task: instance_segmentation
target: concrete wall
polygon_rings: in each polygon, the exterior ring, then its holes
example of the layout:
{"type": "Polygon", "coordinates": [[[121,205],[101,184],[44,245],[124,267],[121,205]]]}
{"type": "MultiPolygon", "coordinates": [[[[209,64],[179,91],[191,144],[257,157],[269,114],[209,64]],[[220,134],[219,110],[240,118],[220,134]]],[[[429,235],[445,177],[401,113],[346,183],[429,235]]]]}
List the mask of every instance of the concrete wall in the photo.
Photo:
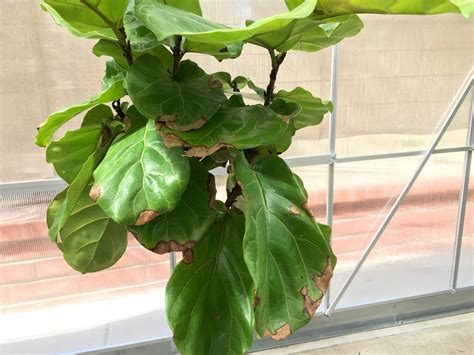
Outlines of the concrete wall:
{"type": "MultiPolygon", "coordinates": [[[[411,149],[423,149],[462,83],[472,68],[474,53],[474,20],[465,20],[461,16],[447,15],[428,17],[399,16],[387,17],[369,15],[363,17],[367,25],[360,36],[344,41],[341,47],[338,118],[338,155],[383,153],[411,149]]],[[[96,58],[89,52],[94,42],[75,38],[55,24],[50,17],[39,9],[38,0],[2,0],[0,7],[0,120],[0,152],[1,156],[0,181],[7,182],[51,178],[54,172],[44,161],[43,150],[34,146],[35,127],[50,113],[89,97],[99,90],[104,61],[96,58]]],[[[289,89],[301,85],[324,99],[329,99],[330,50],[311,54],[291,53],[281,71],[278,88],[289,89]]],[[[214,19],[238,26],[247,18],[257,18],[284,10],[283,0],[216,1],[202,1],[205,14],[214,19]]],[[[266,52],[249,45],[240,59],[220,63],[202,56],[192,56],[210,71],[224,70],[252,77],[257,84],[266,85],[269,69],[269,60],[266,52]]],[[[327,149],[327,124],[323,123],[320,127],[304,129],[289,155],[325,154],[327,149]]],[[[463,144],[463,135],[467,120],[467,106],[465,104],[452,128],[446,144],[463,144]]]]}

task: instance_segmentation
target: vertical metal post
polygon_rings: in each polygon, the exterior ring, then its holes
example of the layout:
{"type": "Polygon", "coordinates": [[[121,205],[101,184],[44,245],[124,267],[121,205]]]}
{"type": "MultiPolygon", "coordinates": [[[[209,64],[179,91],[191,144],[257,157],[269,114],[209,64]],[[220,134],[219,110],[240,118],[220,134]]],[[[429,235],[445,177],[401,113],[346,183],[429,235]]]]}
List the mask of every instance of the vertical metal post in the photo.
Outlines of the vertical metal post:
{"type": "Polygon", "coordinates": [[[450,288],[452,292],[456,292],[459,271],[459,267],[462,247],[462,241],[464,226],[466,207],[469,190],[470,173],[472,160],[472,151],[474,143],[474,130],[473,126],[474,116],[474,91],[471,90],[471,104],[469,116],[469,121],[467,141],[467,145],[471,147],[471,149],[465,153],[465,157],[463,171],[463,179],[460,192],[458,214],[457,219],[455,240],[454,247],[452,268],[450,282],[450,288]]]}
{"type": "MultiPolygon", "coordinates": [[[[336,127],[337,107],[338,85],[338,64],[339,60],[338,55],[339,50],[337,45],[332,46],[331,65],[331,99],[333,106],[333,110],[330,116],[329,125],[329,140],[328,138],[330,161],[328,167],[328,184],[326,210],[326,219],[328,226],[333,227],[334,186],[336,151],[335,147],[336,141],[336,127]]],[[[331,285],[329,285],[326,295],[326,307],[329,307],[330,303],[330,297],[331,285]]]]}

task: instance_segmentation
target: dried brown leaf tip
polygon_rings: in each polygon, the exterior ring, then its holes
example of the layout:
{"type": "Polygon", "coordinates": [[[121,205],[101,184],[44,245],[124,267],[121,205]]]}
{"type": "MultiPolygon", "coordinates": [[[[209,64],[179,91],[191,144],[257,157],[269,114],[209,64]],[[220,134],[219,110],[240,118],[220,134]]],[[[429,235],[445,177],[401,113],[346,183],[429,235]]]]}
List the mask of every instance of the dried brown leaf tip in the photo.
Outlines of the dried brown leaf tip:
{"type": "Polygon", "coordinates": [[[110,143],[110,142],[112,139],[112,133],[111,129],[107,126],[103,126],[101,130],[101,144],[100,142],[101,147],[103,147],[110,143]]]}
{"type": "Polygon", "coordinates": [[[139,215],[135,223],[135,225],[142,225],[152,220],[158,216],[159,214],[159,212],[151,210],[143,210],[139,215]]]}
{"type": "Polygon", "coordinates": [[[89,195],[91,199],[95,202],[97,201],[100,196],[101,190],[99,186],[93,186],[90,191],[89,195]]]}
{"type": "Polygon", "coordinates": [[[168,133],[164,133],[163,131],[159,131],[161,137],[163,141],[163,142],[167,148],[180,147],[185,147],[189,145],[181,139],[181,138],[174,134],[168,133]]]}
{"type": "Polygon", "coordinates": [[[150,250],[158,254],[164,254],[175,251],[176,252],[184,251],[189,250],[194,246],[196,242],[191,240],[183,244],[177,243],[176,241],[160,242],[152,249],[150,250]]]}
{"type": "Polygon", "coordinates": [[[277,330],[275,333],[271,333],[268,329],[264,332],[264,336],[269,336],[274,340],[281,340],[285,338],[291,334],[291,327],[288,323],[285,324],[279,328],[277,330]]]}
{"type": "Polygon", "coordinates": [[[187,265],[191,264],[193,262],[194,258],[194,253],[192,249],[187,249],[182,252],[182,262],[187,265]]]}
{"type": "Polygon", "coordinates": [[[316,286],[321,292],[321,296],[316,300],[312,300],[309,295],[308,286],[306,285],[302,288],[300,292],[303,297],[303,312],[308,314],[311,317],[313,317],[317,309],[321,303],[322,299],[326,292],[328,288],[329,282],[333,274],[331,262],[328,256],[326,268],[323,273],[319,276],[315,276],[314,279],[316,286]]]}
{"type": "Polygon", "coordinates": [[[175,130],[180,131],[187,131],[200,128],[205,124],[207,123],[207,119],[201,118],[189,124],[185,125],[181,125],[174,123],[174,120],[169,120],[165,121],[167,126],[168,127],[175,130]]]}

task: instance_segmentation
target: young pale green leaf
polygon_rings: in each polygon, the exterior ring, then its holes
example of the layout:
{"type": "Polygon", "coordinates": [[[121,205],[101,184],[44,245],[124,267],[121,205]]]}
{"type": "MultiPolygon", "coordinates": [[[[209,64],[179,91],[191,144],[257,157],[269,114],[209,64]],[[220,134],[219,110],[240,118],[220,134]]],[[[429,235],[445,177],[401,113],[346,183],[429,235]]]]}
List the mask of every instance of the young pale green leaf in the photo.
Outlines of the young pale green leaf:
{"type": "Polygon", "coordinates": [[[307,194],[302,187],[301,180],[294,175],[284,161],[279,157],[270,155],[259,159],[250,165],[242,152],[234,161],[234,169],[235,177],[242,188],[245,204],[246,228],[244,242],[244,255],[246,263],[256,287],[255,302],[256,331],[261,336],[269,336],[277,340],[284,338],[309,322],[327,289],[336,260],[322,232],[306,208],[307,194]]]}
{"type": "Polygon", "coordinates": [[[82,103],[70,107],[58,112],[52,114],[38,127],[38,131],[35,143],[39,146],[45,146],[51,142],[53,134],[63,125],[78,114],[97,105],[107,103],[118,99],[126,95],[123,85],[123,80],[115,81],[106,89],[99,94],[82,103]]]}
{"type": "Polygon", "coordinates": [[[340,16],[326,19],[322,21],[312,17],[293,21],[288,25],[279,31],[272,32],[255,37],[253,42],[262,46],[275,49],[280,52],[286,52],[290,50],[296,50],[312,52],[321,50],[337,43],[348,37],[354,36],[360,32],[364,25],[361,19],[356,15],[350,15],[346,16],[340,16]]]}
{"type": "Polygon", "coordinates": [[[169,323],[174,333],[174,342],[181,354],[186,355],[204,354],[209,355],[243,355],[251,345],[253,332],[252,291],[252,281],[245,264],[242,253],[242,240],[244,233],[244,219],[242,215],[231,212],[214,223],[200,242],[184,258],[175,268],[166,288],[166,310],[169,323]]]}
{"type": "MultiPolygon", "coordinates": [[[[116,223],[106,216],[97,204],[92,201],[85,190],[81,195],[76,204],[72,212],[62,227],[59,233],[59,237],[56,242],[63,253],[64,258],[72,268],[82,273],[87,273],[99,271],[108,268],[117,262],[126,250],[127,242],[127,231],[126,227],[116,223]]],[[[65,202],[66,195],[63,191],[57,197],[51,206],[48,210],[48,222],[54,219],[54,215],[59,212],[57,206],[65,202]]]]}
{"type": "Polygon", "coordinates": [[[90,38],[107,38],[112,39],[116,37],[111,27],[119,27],[128,4],[128,0],[43,0],[42,4],[42,8],[50,13],[57,23],[61,26],[67,29],[76,36],[90,38]]]}
{"type": "Polygon", "coordinates": [[[108,56],[113,58],[117,64],[124,68],[128,68],[128,64],[122,49],[117,41],[104,39],[100,39],[93,48],[92,53],[98,57],[104,56],[108,56]]]}
{"type": "MultiPolygon", "coordinates": [[[[467,18],[474,12],[474,2],[471,0],[422,0],[415,1],[411,0],[341,0],[336,1],[332,0],[319,0],[315,10],[315,15],[333,17],[331,16],[340,15],[362,13],[395,14],[417,14],[421,15],[426,14],[456,13],[461,14],[467,18]]],[[[296,0],[287,0],[287,5],[294,6],[301,2],[296,0]]]]}
{"type": "Polygon", "coordinates": [[[103,125],[114,118],[111,109],[104,105],[99,105],[88,112],[80,129],[67,132],[62,138],[49,144],[46,151],[46,161],[53,164],[58,175],[68,183],[72,183],[79,173],[90,155],[91,155],[97,150],[102,134],[106,134],[109,129],[103,125]]]}
{"type": "Polygon", "coordinates": [[[188,40],[195,42],[221,44],[248,40],[255,36],[273,31],[278,31],[296,19],[306,18],[312,14],[318,0],[306,0],[299,6],[287,13],[279,14],[253,22],[251,25],[243,28],[231,28],[208,20],[201,17],[161,3],[154,0],[136,0],[136,5],[135,9],[137,17],[155,34],[158,40],[162,40],[175,35],[182,35],[188,40]]]}
{"type": "Polygon", "coordinates": [[[157,119],[176,129],[187,130],[200,127],[217,112],[222,102],[226,100],[222,87],[222,83],[215,78],[206,74],[196,65],[189,61],[182,62],[174,77],[170,75],[158,58],[148,55],[142,55],[130,68],[126,80],[127,91],[138,110],[149,119],[157,119]]]}
{"type": "Polygon", "coordinates": [[[298,87],[290,91],[281,90],[276,94],[276,98],[283,99],[288,102],[293,102],[297,104],[301,107],[301,111],[294,116],[294,125],[296,129],[300,129],[306,127],[306,126],[317,125],[321,123],[325,114],[332,111],[332,103],[328,101],[324,102],[320,99],[315,97],[308,91],[300,87],[298,87]]]}
{"type": "Polygon", "coordinates": [[[214,176],[208,172],[198,160],[193,158],[189,160],[191,171],[189,183],[179,203],[175,209],[165,214],[158,216],[153,220],[141,226],[133,226],[129,227],[130,230],[144,247],[153,251],[159,254],[175,251],[184,251],[193,247],[196,242],[198,242],[207,231],[214,220],[215,216],[215,187],[214,176]]]}
{"type": "Polygon", "coordinates": [[[204,157],[212,154],[223,147],[242,149],[247,149],[272,144],[287,127],[287,123],[273,111],[267,107],[260,105],[238,107],[225,109],[220,111],[215,115],[201,128],[183,132],[171,129],[165,126],[161,127],[160,131],[167,146],[179,146],[192,147],[184,153],[188,156],[204,157]]]}
{"type": "Polygon", "coordinates": [[[174,209],[177,205],[188,184],[190,171],[188,159],[182,156],[182,150],[178,148],[168,149],[163,143],[160,136],[155,128],[155,122],[142,117],[133,106],[127,113],[131,120],[132,126],[129,131],[112,144],[104,158],[93,173],[94,185],[91,191],[91,196],[99,205],[107,215],[120,224],[129,225],[139,225],[147,223],[159,215],[174,209]]]}

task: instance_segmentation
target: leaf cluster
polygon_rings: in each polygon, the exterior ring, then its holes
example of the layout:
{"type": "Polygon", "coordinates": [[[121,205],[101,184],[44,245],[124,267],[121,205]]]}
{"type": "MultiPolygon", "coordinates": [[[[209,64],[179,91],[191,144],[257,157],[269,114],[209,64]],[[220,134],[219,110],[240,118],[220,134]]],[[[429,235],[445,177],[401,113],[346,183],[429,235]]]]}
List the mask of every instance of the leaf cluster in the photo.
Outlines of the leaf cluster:
{"type": "Polygon", "coordinates": [[[83,273],[100,271],[115,264],[125,252],[130,232],[144,248],[156,253],[183,252],[183,258],[173,272],[166,289],[166,311],[176,345],[182,354],[244,354],[251,345],[254,334],[282,339],[307,324],[314,315],[327,289],[336,261],[329,242],[330,228],[315,221],[308,206],[308,196],[300,178],[291,171],[279,154],[287,150],[296,131],[305,127],[320,124],[325,114],[332,110],[332,104],[315,97],[302,87],[276,91],[278,71],[290,51],[317,52],[361,31],[363,23],[356,13],[426,13],[457,12],[467,16],[473,9],[472,3],[463,1],[389,1],[379,0],[363,1],[286,0],[288,12],[246,23],[245,27],[233,28],[205,19],[198,0],[43,0],[41,6],[60,25],[76,36],[96,40],[93,54],[108,57],[101,92],[87,100],[50,115],[38,129],[36,144],[46,147],[46,159],[69,185],[52,201],[47,213],[49,237],[60,248],[71,267],[83,273]],[[239,57],[245,44],[260,46],[269,52],[269,82],[266,88],[257,87],[250,78],[232,76],[227,72],[208,73],[196,63],[183,58],[187,53],[194,52],[210,55],[220,61],[239,57]],[[213,172],[216,167],[227,167],[227,201],[216,201],[216,186],[213,172]],[[58,138],[56,133],[60,127],[81,113],[85,113],[81,126],[58,138]],[[251,105],[245,102],[244,90],[255,92],[262,102],[251,105]]]}

